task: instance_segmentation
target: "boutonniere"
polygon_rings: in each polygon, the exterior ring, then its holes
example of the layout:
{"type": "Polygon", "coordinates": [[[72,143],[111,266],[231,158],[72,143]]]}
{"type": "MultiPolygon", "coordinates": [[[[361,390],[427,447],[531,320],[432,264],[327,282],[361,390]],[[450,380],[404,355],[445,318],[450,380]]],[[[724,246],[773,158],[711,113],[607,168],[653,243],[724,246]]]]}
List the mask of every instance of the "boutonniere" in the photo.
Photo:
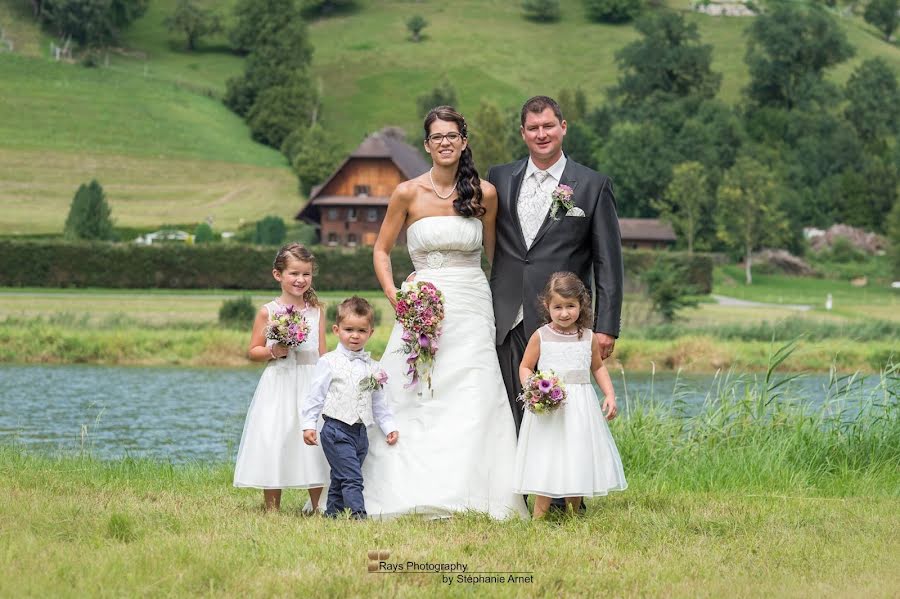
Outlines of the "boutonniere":
{"type": "Polygon", "coordinates": [[[388,379],[388,374],[382,369],[380,368],[375,370],[368,376],[364,378],[360,381],[359,388],[361,392],[381,390],[388,379]]]}
{"type": "Polygon", "coordinates": [[[575,206],[573,197],[574,191],[569,185],[562,184],[557,186],[551,194],[552,201],[550,215],[555,220],[559,220],[557,214],[560,209],[564,209],[565,216],[584,217],[585,214],[583,210],[575,206]]]}

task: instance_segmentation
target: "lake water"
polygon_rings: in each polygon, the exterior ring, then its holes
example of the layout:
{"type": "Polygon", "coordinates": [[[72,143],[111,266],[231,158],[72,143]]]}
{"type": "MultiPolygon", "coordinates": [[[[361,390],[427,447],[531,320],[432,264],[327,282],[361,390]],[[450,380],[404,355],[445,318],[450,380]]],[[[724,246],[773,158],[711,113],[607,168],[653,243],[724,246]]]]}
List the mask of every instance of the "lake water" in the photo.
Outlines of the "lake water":
{"type": "MultiPolygon", "coordinates": [[[[146,368],[66,365],[56,366],[24,366],[0,365],[0,444],[20,444],[26,448],[52,452],[78,452],[83,450],[103,459],[126,456],[159,458],[177,463],[188,461],[232,461],[239,443],[246,411],[260,375],[256,369],[146,368]]],[[[721,381],[711,375],[631,374],[613,373],[620,409],[624,413],[638,401],[652,398],[663,403],[676,401],[688,412],[696,410],[721,381]]],[[[789,383],[788,395],[820,403],[827,397],[828,377],[824,375],[808,375],[789,383]]],[[[851,403],[865,398],[877,383],[877,377],[868,377],[849,394],[851,403]]]]}

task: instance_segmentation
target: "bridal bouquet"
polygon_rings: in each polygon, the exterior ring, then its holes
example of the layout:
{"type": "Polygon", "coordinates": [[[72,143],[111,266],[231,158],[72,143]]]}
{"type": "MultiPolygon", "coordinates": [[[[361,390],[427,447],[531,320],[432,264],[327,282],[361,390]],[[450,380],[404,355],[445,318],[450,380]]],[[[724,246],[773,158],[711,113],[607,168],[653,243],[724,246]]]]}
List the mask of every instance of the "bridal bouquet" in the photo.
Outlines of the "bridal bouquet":
{"type": "Polygon", "coordinates": [[[388,379],[388,375],[383,369],[379,368],[361,380],[359,384],[359,391],[361,392],[381,390],[388,379]]]}
{"type": "Polygon", "coordinates": [[[431,390],[431,370],[438,345],[444,313],[444,300],[442,292],[430,282],[424,281],[403,282],[397,294],[396,318],[404,330],[401,337],[403,344],[399,351],[407,356],[409,383],[404,386],[409,388],[417,384],[420,378],[424,378],[431,390]]]}
{"type": "Polygon", "coordinates": [[[560,407],[567,397],[564,385],[552,370],[535,371],[525,382],[522,393],[517,397],[517,401],[523,402],[525,408],[536,414],[548,413],[554,411],[560,407]]]}
{"type": "Polygon", "coordinates": [[[297,347],[308,339],[310,328],[308,323],[295,306],[287,305],[277,309],[266,328],[265,335],[266,339],[275,341],[289,347],[297,347]]]}

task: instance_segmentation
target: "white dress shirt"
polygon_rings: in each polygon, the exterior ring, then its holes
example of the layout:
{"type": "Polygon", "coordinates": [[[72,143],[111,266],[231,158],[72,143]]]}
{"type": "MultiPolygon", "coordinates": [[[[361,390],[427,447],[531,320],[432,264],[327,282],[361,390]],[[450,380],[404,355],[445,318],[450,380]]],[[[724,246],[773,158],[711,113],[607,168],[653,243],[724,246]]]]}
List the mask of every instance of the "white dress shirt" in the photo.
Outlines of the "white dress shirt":
{"type": "MultiPolygon", "coordinates": [[[[538,231],[546,218],[552,203],[551,193],[559,184],[567,162],[567,157],[563,153],[558,161],[544,171],[547,175],[543,182],[539,183],[536,175],[540,170],[529,156],[522,184],[517,201],[517,211],[526,246],[530,250],[538,231]]],[[[524,319],[524,306],[520,305],[517,316],[513,323],[512,327],[517,326],[524,319]]]]}
{"type": "Polygon", "coordinates": [[[309,392],[302,405],[302,430],[315,429],[319,416],[323,415],[351,424],[362,422],[368,425],[373,419],[385,435],[397,429],[383,389],[363,393],[359,391],[359,384],[361,380],[379,369],[379,365],[363,350],[354,352],[339,343],[337,349],[322,356],[316,364],[309,392]],[[331,362],[336,357],[329,354],[336,354],[350,361],[350,374],[345,381],[335,375],[331,362]],[[326,408],[326,400],[330,395],[332,400],[326,408]],[[365,396],[371,394],[371,401],[365,401],[365,396]],[[333,389],[333,382],[341,386],[333,389]]]}

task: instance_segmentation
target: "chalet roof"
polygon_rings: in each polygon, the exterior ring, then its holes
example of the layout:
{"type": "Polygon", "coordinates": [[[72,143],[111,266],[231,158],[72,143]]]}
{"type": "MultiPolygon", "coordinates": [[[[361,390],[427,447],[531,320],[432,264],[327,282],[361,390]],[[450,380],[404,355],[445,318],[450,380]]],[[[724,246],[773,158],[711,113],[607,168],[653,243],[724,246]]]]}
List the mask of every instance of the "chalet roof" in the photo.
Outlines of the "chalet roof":
{"type": "Polygon", "coordinates": [[[619,218],[621,236],[622,240],[633,240],[676,241],[676,236],[670,224],[664,222],[658,219],[642,218],[619,218]]]}
{"type": "Polygon", "coordinates": [[[411,179],[420,175],[431,167],[415,148],[404,142],[380,132],[376,132],[365,139],[322,184],[312,188],[310,196],[310,203],[316,201],[320,193],[341,170],[355,158],[374,159],[390,159],[397,167],[406,179],[411,179]]]}

